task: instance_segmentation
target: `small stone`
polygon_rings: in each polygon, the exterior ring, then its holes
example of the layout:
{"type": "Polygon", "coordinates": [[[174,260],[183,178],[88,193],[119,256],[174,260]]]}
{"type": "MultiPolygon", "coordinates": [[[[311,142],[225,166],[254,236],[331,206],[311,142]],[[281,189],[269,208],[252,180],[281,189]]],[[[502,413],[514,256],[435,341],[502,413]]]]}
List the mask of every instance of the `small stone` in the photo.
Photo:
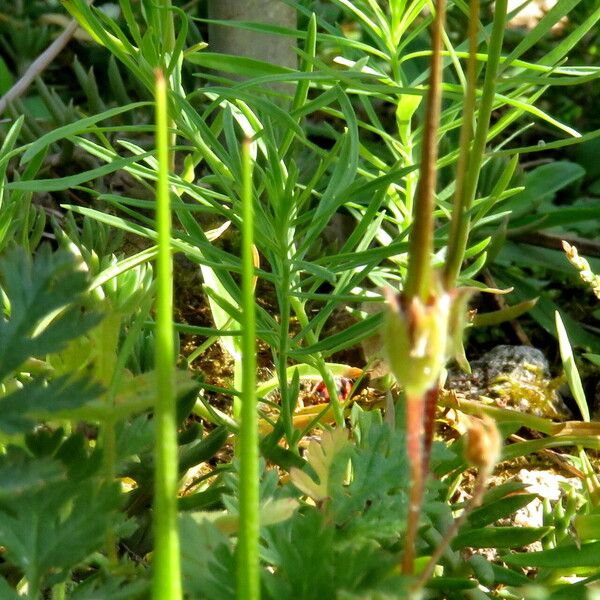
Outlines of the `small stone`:
{"type": "Polygon", "coordinates": [[[513,376],[519,379],[529,381],[537,381],[540,377],[550,379],[549,365],[547,359],[540,350],[529,346],[499,345],[483,355],[479,360],[471,362],[472,370],[479,369],[485,374],[488,382],[492,382],[500,376],[513,376]]]}

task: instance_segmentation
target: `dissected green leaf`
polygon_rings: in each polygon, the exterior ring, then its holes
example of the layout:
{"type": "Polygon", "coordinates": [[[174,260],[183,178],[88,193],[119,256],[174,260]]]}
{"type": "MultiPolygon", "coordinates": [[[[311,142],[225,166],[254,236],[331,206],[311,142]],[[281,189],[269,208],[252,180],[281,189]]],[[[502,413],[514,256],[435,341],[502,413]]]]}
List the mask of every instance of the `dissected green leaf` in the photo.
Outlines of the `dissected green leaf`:
{"type": "Polygon", "coordinates": [[[0,431],[10,435],[29,432],[40,421],[66,416],[69,412],[82,407],[99,396],[102,391],[101,387],[84,380],[72,380],[67,375],[51,381],[47,383],[37,380],[10,394],[0,399],[0,431]]]}
{"type": "Polygon", "coordinates": [[[336,538],[336,529],[324,521],[324,515],[310,506],[307,510],[298,512],[292,520],[275,527],[269,528],[265,535],[268,559],[275,567],[275,572],[265,574],[265,583],[271,598],[294,598],[298,600],[316,600],[343,597],[343,591],[358,593],[362,591],[364,597],[377,598],[376,588],[389,586],[403,598],[407,592],[407,581],[393,574],[397,557],[392,553],[382,552],[381,546],[373,540],[359,539],[350,544],[336,538]],[[305,564],[308,570],[297,567],[305,564]]]}
{"type": "Polygon", "coordinates": [[[69,594],[69,600],[100,600],[104,599],[117,600],[137,600],[148,595],[150,591],[150,581],[140,577],[135,581],[130,583],[123,577],[113,575],[109,576],[102,572],[97,575],[88,577],[85,581],[76,586],[69,594]]]}
{"type": "Polygon", "coordinates": [[[48,458],[39,458],[35,461],[26,459],[25,454],[8,453],[0,457],[0,502],[4,499],[14,497],[29,492],[37,490],[50,483],[66,479],[66,472],[63,466],[56,461],[48,458]]]}
{"type": "MultiPolygon", "coordinates": [[[[353,408],[353,417],[360,433],[356,447],[351,457],[351,478],[347,486],[336,485],[331,501],[331,511],[335,520],[339,526],[339,535],[343,539],[363,538],[381,540],[395,539],[404,529],[406,524],[407,494],[409,482],[408,463],[406,452],[404,432],[395,429],[383,422],[378,411],[363,411],[356,404],[353,408]],[[362,515],[359,520],[355,515],[362,515]]],[[[430,489],[434,493],[435,485],[430,489]]]]}
{"type": "Polygon", "coordinates": [[[8,561],[22,570],[30,585],[38,589],[49,574],[71,569],[101,547],[104,542],[108,525],[116,520],[116,510],[120,503],[119,485],[98,485],[92,481],[56,481],[40,489],[6,498],[0,502],[0,544],[6,548],[5,556],[8,561]]]}
{"type": "Polygon", "coordinates": [[[71,340],[85,333],[99,321],[99,314],[82,312],[79,304],[88,285],[86,274],[79,270],[75,258],[66,251],[51,252],[49,246],[43,246],[32,260],[23,250],[17,249],[8,252],[0,260],[0,283],[10,303],[10,315],[6,318],[0,317],[0,381],[20,366],[26,360],[31,357],[43,358],[46,354],[59,351],[71,340]]]}
{"type": "Polygon", "coordinates": [[[294,467],[290,471],[290,477],[295,486],[314,500],[321,502],[330,497],[333,485],[339,484],[339,469],[336,477],[332,472],[336,462],[339,466],[340,455],[347,460],[349,444],[347,431],[341,427],[331,431],[327,430],[323,432],[320,442],[314,440],[310,442],[305,454],[306,460],[316,476],[316,479],[307,472],[294,467]]]}
{"type": "Polygon", "coordinates": [[[179,527],[181,542],[181,557],[184,588],[192,598],[212,598],[216,600],[233,600],[235,596],[235,566],[232,547],[228,537],[219,530],[212,522],[205,520],[198,522],[188,514],[179,516],[179,527]]]}

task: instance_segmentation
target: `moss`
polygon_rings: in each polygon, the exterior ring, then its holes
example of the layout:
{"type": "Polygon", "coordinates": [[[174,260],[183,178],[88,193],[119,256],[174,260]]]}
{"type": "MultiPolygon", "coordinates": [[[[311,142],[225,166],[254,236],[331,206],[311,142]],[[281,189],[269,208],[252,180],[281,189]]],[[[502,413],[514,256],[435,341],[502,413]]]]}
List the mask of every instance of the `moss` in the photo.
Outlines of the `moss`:
{"type": "Polygon", "coordinates": [[[545,376],[544,369],[538,365],[524,364],[522,368],[528,376],[518,377],[513,374],[509,375],[499,375],[491,382],[490,393],[497,402],[510,408],[514,408],[540,417],[561,418],[566,415],[566,410],[563,406],[557,391],[562,382],[561,377],[549,379],[545,376]]]}

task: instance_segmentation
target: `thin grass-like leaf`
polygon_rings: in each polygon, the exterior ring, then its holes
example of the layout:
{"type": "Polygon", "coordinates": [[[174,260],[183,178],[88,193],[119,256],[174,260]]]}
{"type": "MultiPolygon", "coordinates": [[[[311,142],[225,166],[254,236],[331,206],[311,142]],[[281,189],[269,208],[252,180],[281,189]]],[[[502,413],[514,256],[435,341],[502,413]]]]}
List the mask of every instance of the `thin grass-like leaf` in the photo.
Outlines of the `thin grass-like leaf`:
{"type": "MultiPolygon", "coordinates": [[[[575,7],[582,1],[580,0],[564,0],[554,5],[542,18],[532,30],[527,32],[527,34],[511,53],[507,56],[502,68],[506,68],[516,59],[520,57],[540,40],[547,35],[553,27],[575,7]]],[[[540,61],[544,64],[548,64],[546,61],[540,61]]]]}
{"type": "Polygon", "coordinates": [[[600,562],[600,542],[592,542],[578,546],[574,544],[570,544],[547,550],[536,552],[519,553],[500,556],[502,561],[515,566],[562,569],[581,567],[589,567],[596,568],[600,562]]]}
{"type": "Polygon", "coordinates": [[[560,314],[557,310],[555,313],[555,321],[563,368],[573,397],[580,411],[584,421],[590,422],[590,413],[580,376],[574,358],[568,335],[561,318],[560,314]]]}
{"type": "Polygon", "coordinates": [[[20,163],[22,165],[30,161],[40,150],[53,143],[65,138],[76,135],[101,121],[109,119],[124,113],[137,110],[152,105],[148,102],[136,102],[123,106],[115,107],[98,114],[83,118],[77,121],[55,129],[44,135],[29,146],[22,156],[20,163]]]}

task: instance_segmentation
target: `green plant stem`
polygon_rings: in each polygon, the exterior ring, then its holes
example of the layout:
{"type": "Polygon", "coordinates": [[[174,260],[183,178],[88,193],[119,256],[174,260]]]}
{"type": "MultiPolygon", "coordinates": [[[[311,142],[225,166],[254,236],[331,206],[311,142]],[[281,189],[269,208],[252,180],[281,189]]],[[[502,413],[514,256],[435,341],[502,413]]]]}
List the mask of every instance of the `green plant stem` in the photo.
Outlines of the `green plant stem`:
{"type": "Polygon", "coordinates": [[[28,600],[37,600],[41,597],[40,594],[40,578],[36,573],[36,577],[28,577],[28,594],[27,596],[28,600]]]}
{"type": "Polygon", "coordinates": [[[278,347],[277,366],[278,377],[280,382],[282,420],[285,436],[288,443],[291,447],[293,434],[293,407],[291,406],[289,390],[287,383],[287,375],[289,344],[289,336],[290,306],[289,296],[288,292],[290,284],[290,276],[288,263],[282,265],[281,276],[281,288],[283,292],[279,297],[280,317],[279,348],[278,347]]]}
{"type": "Polygon", "coordinates": [[[418,295],[425,302],[431,291],[431,255],[433,251],[433,233],[436,179],[436,165],[438,153],[438,142],[437,138],[441,109],[442,57],[442,35],[445,19],[445,0],[436,0],[436,12],[432,27],[432,52],[430,70],[429,87],[424,128],[424,137],[421,152],[421,162],[419,180],[413,212],[413,221],[409,244],[408,272],[403,293],[407,299],[418,295]]]}
{"type": "Polygon", "coordinates": [[[167,97],[167,85],[162,71],[156,70],[156,134],[158,161],[157,200],[156,212],[158,239],[156,321],[156,351],[155,358],[157,382],[157,396],[155,410],[156,435],[154,489],[155,493],[154,508],[154,548],[152,597],[156,600],[179,600],[182,596],[178,532],[177,527],[177,498],[178,480],[177,457],[177,427],[174,378],[175,348],[172,318],[173,302],[170,196],[169,181],[169,143],[167,97]]]}
{"type": "Polygon", "coordinates": [[[490,118],[494,101],[498,68],[500,61],[505,27],[508,0],[497,0],[495,7],[495,12],[490,41],[480,106],[478,113],[477,124],[472,146],[468,160],[468,167],[461,196],[454,196],[459,203],[453,210],[457,212],[459,221],[449,243],[449,253],[444,275],[444,281],[447,289],[453,288],[459,274],[467,244],[470,225],[469,212],[475,197],[489,129],[490,118]]]}
{"type": "MultiPolygon", "coordinates": [[[[165,72],[168,63],[171,59],[174,49],[176,41],[174,20],[171,0],[161,0],[161,6],[160,23],[163,53],[163,63],[161,67],[165,72]]],[[[169,123],[170,132],[169,135],[169,143],[171,147],[175,147],[177,139],[176,124],[174,119],[170,118],[169,123]]],[[[181,78],[180,73],[181,59],[178,66],[171,75],[171,80],[177,83],[171,89],[178,89],[181,78]]],[[[169,167],[171,171],[175,171],[175,163],[176,159],[174,150],[169,153],[169,167]]]]}
{"type": "MultiPolygon", "coordinates": [[[[102,385],[108,389],[115,371],[116,358],[121,322],[121,316],[112,310],[103,320],[99,326],[97,333],[98,361],[97,360],[98,377],[102,385]]],[[[109,418],[103,422],[101,438],[102,442],[102,457],[104,477],[109,485],[115,478],[116,446],[115,419],[109,418]]],[[[106,549],[109,562],[114,566],[118,563],[116,537],[113,527],[109,525],[106,532],[106,549]]],[[[112,408],[114,401],[114,396],[109,390],[106,394],[106,401],[112,408]]]]}
{"type": "Polygon", "coordinates": [[[239,501],[240,511],[240,525],[237,548],[236,587],[236,596],[238,600],[258,600],[260,595],[259,530],[259,471],[258,428],[256,393],[256,334],[254,284],[253,239],[252,168],[250,149],[250,140],[246,139],[242,147],[242,306],[243,328],[241,344],[242,348],[242,396],[239,441],[240,481],[239,501]]]}
{"type": "MultiPolygon", "coordinates": [[[[159,64],[154,66],[161,69],[163,73],[168,75],[167,71],[167,67],[170,63],[176,42],[175,27],[171,0],[157,0],[147,4],[147,20],[150,28],[154,30],[156,42],[159,49],[159,64]]],[[[169,135],[169,143],[172,148],[176,145],[176,132],[174,119],[170,118],[169,123],[170,132],[169,135]]],[[[170,74],[170,80],[173,85],[170,86],[172,90],[177,90],[180,79],[180,73],[178,68],[175,68],[173,73],[170,74]]],[[[169,154],[169,167],[172,172],[175,168],[175,154],[172,150],[169,154]]]]}
{"type": "Polygon", "coordinates": [[[453,206],[447,254],[448,258],[444,272],[444,282],[446,289],[451,289],[455,283],[456,275],[462,263],[464,248],[462,254],[459,247],[461,231],[464,220],[468,218],[465,211],[464,194],[465,180],[467,176],[469,165],[469,152],[472,139],[476,97],[478,32],[480,0],[470,0],[469,9],[468,39],[469,45],[465,95],[462,122],[459,140],[459,156],[456,169],[456,177],[453,206]]]}
{"type": "MultiPolygon", "coordinates": [[[[343,410],[338,400],[338,396],[336,382],[321,353],[314,354],[315,366],[324,382],[329,395],[333,413],[337,425],[342,426],[344,422],[343,410]]],[[[299,299],[292,296],[290,299],[290,303],[302,328],[309,327],[309,322],[304,305],[299,299]]],[[[318,341],[317,337],[312,330],[308,330],[306,334],[306,338],[309,344],[316,344],[318,341]]]]}
{"type": "MultiPolygon", "coordinates": [[[[243,383],[243,356],[234,357],[233,372],[233,389],[237,391],[241,391],[243,383]]],[[[241,417],[242,409],[242,401],[241,397],[237,395],[233,397],[233,405],[232,410],[234,418],[238,421],[241,417]]]]}
{"type": "Polygon", "coordinates": [[[596,472],[590,461],[584,448],[578,445],[578,452],[581,462],[583,471],[585,475],[585,486],[592,501],[593,507],[598,507],[600,504],[600,483],[596,474],[596,472]]]}

